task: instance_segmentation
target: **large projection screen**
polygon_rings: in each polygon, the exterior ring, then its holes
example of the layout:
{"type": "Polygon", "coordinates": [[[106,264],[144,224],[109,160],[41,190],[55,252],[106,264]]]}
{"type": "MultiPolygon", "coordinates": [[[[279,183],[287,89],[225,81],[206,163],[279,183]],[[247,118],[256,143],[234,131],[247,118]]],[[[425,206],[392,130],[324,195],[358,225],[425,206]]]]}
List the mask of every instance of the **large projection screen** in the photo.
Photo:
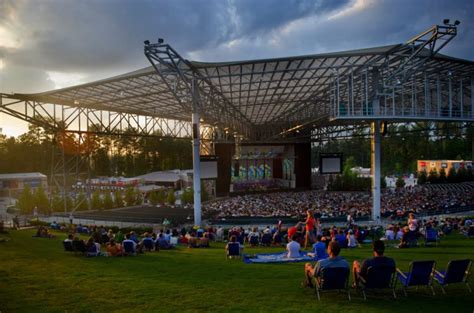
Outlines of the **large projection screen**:
{"type": "Polygon", "coordinates": [[[342,153],[333,153],[331,154],[320,154],[319,163],[319,168],[320,174],[340,174],[342,173],[343,163],[342,153]]]}

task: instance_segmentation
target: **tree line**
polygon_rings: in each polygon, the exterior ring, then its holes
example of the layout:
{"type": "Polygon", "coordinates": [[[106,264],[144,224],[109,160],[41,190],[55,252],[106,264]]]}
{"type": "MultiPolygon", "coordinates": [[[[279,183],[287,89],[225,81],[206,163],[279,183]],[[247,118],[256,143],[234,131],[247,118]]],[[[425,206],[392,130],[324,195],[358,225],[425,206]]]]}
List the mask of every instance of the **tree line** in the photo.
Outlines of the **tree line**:
{"type": "MultiPolygon", "coordinates": [[[[440,160],[444,159],[455,160],[472,160],[473,156],[474,126],[467,124],[417,122],[419,123],[389,124],[386,136],[382,137],[381,144],[381,163],[382,175],[398,175],[417,173],[417,160],[440,160]]],[[[326,153],[342,152],[346,161],[348,157],[353,157],[353,165],[367,168],[370,167],[370,140],[360,132],[356,132],[352,138],[346,139],[332,140],[321,145],[313,147],[312,153],[313,164],[318,164],[319,152],[326,153]]]]}
{"type": "MultiPolygon", "coordinates": [[[[0,173],[31,172],[40,172],[49,175],[54,164],[64,155],[66,162],[78,157],[89,157],[90,162],[82,162],[78,170],[84,178],[90,173],[91,177],[100,176],[120,176],[131,177],[155,171],[192,168],[192,148],[190,140],[161,137],[159,132],[147,137],[140,136],[136,129],[131,128],[121,135],[95,135],[94,133],[84,134],[80,137],[72,133],[58,132],[53,132],[34,125],[29,125],[28,132],[16,138],[0,134],[0,173]]],[[[91,130],[98,131],[98,126],[92,126],[91,130]]]]}

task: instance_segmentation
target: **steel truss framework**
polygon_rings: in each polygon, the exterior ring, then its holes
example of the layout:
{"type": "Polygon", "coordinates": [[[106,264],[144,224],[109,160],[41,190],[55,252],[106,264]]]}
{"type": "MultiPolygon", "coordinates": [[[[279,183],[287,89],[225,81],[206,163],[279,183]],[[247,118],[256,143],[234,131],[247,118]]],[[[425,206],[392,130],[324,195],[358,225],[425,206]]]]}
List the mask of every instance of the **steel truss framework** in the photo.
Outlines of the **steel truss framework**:
{"type": "Polygon", "coordinates": [[[311,136],[335,127],[367,127],[369,123],[376,121],[402,122],[423,121],[474,122],[474,62],[450,57],[437,53],[457,35],[457,25],[436,25],[403,44],[341,52],[271,59],[213,63],[198,62],[186,60],[168,44],[161,39],[156,43],[145,42],[144,53],[153,66],[126,74],[82,85],[36,94],[1,94],[0,112],[50,129],[76,133],[125,134],[132,128],[141,136],[161,136],[179,138],[190,138],[194,137],[191,115],[200,116],[201,154],[213,152],[213,142],[237,138],[239,142],[311,141],[311,136]]]}

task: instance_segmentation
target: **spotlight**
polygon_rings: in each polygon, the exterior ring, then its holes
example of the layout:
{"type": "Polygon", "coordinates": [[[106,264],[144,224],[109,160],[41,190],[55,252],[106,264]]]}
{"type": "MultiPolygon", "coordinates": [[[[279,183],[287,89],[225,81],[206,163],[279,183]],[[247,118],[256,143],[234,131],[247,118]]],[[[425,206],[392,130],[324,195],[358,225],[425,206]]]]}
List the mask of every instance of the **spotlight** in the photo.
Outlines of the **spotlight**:
{"type": "Polygon", "coordinates": [[[150,41],[149,40],[145,40],[144,43],[145,45],[149,45],[150,43],[150,41]]]}
{"type": "Polygon", "coordinates": [[[457,19],[454,23],[455,26],[458,26],[460,23],[459,19],[458,21],[457,19]]]}
{"type": "Polygon", "coordinates": [[[447,25],[450,23],[450,19],[444,19],[443,22],[446,26],[447,25]]]}
{"type": "Polygon", "coordinates": [[[164,39],[162,38],[158,38],[158,43],[160,44],[164,42],[164,39]]]}

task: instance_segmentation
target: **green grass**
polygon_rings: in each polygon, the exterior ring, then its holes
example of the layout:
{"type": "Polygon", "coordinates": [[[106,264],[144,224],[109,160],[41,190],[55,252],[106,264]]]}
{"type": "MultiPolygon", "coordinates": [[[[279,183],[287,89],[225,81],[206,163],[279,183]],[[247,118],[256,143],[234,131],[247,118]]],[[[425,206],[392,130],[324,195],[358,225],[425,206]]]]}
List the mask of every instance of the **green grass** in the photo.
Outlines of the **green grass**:
{"type": "MultiPolygon", "coordinates": [[[[474,312],[474,294],[469,294],[465,286],[448,286],[448,295],[442,295],[439,287],[435,283],[436,297],[432,297],[426,288],[412,290],[406,299],[399,289],[397,301],[390,297],[390,292],[376,295],[371,294],[366,302],[356,291],[352,290],[352,302],[348,301],[344,294],[324,293],[319,303],[312,289],[301,289],[300,284],[303,279],[303,263],[283,264],[245,264],[239,260],[228,260],[224,257],[223,244],[216,244],[210,249],[191,249],[180,247],[173,251],[163,251],[141,255],[137,257],[115,258],[100,257],[96,258],[79,257],[63,251],[61,241],[65,234],[58,233],[58,239],[31,238],[33,231],[12,231],[8,242],[0,243],[0,312],[176,312],[191,311],[228,312],[367,312],[474,312]]],[[[446,266],[448,260],[455,258],[474,258],[474,240],[469,240],[453,234],[438,247],[401,250],[387,247],[386,255],[396,258],[398,268],[407,270],[410,261],[416,259],[436,259],[439,268],[446,266]]],[[[341,255],[349,261],[366,258],[371,254],[369,246],[354,250],[343,250],[341,255]]],[[[269,252],[282,250],[277,248],[247,249],[246,253],[269,252]]]]}

